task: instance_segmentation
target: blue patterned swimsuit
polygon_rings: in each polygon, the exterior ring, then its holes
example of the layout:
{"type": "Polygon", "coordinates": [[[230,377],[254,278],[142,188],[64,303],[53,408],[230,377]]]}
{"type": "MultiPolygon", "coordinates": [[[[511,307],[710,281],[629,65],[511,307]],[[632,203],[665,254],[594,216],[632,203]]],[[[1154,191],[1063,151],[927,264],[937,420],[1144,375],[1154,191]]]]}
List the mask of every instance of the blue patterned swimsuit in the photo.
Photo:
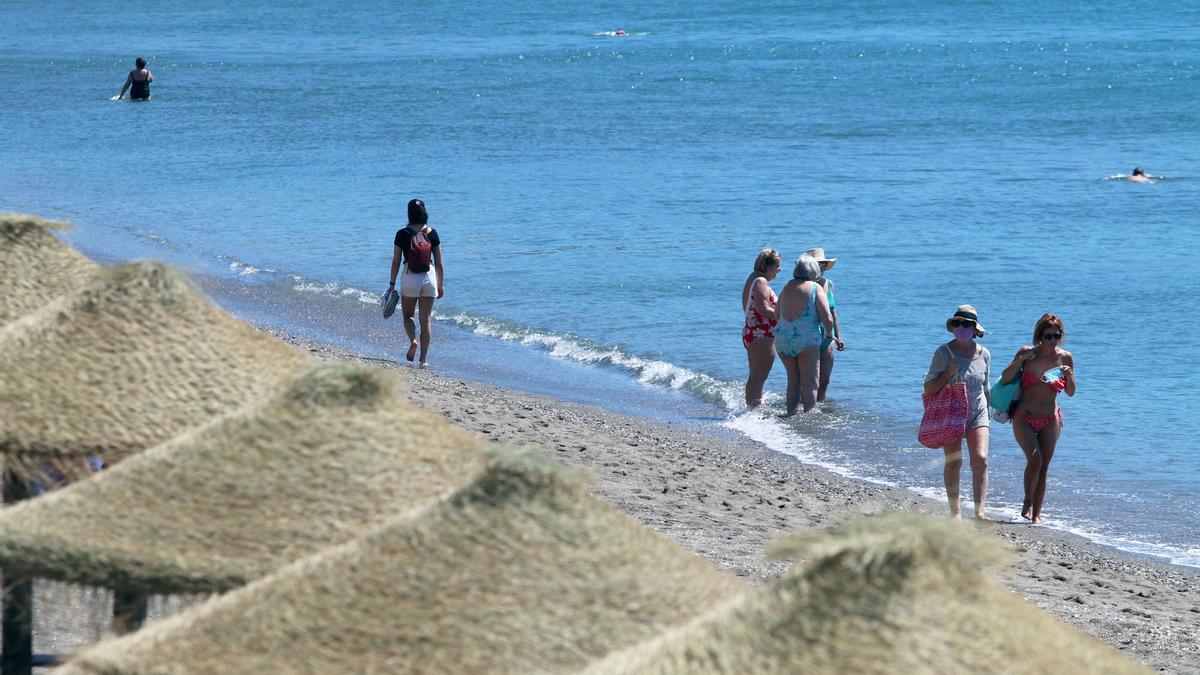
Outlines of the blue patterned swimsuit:
{"type": "Polygon", "coordinates": [[[808,349],[817,349],[820,345],[823,337],[823,330],[820,324],[816,308],[816,295],[819,285],[811,281],[812,285],[807,307],[802,314],[792,321],[781,316],[775,330],[775,342],[778,353],[787,357],[796,357],[808,349]]]}

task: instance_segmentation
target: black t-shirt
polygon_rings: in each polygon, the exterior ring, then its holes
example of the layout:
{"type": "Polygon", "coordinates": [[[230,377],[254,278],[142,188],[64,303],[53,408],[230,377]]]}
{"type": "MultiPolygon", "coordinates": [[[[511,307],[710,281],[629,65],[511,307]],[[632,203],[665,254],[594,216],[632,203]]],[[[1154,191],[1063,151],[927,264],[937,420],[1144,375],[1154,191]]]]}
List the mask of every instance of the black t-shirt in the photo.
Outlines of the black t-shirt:
{"type": "MultiPolygon", "coordinates": [[[[398,230],[395,236],[394,244],[399,247],[402,253],[402,260],[405,265],[408,261],[409,248],[414,231],[406,226],[398,230]]],[[[426,235],[432,247],[435,249],[440,245],[440,237],[435,229],[429,227],[429,231],[426,235]]]]}

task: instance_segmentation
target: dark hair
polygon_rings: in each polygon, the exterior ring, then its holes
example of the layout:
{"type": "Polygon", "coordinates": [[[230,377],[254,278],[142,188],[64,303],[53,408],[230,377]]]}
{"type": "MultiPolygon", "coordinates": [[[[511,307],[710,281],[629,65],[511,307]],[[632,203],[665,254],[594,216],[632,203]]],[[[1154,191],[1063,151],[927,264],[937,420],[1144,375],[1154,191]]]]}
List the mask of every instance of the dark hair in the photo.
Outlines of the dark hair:
{"type": "Polygon", "coordinates": [[[424,202],[419,199],[413,199],[409,201],[407,208],[408,216],[408,222],[411,224],[417,224],[424,225],[428,223],[428,214],[424,202]]]}
{"type": "Polygon", "coordinates": [[[1063,338],[1065,341],[1065,328],[1060,317],[1050,313],[1044,313],[1035,326],[1033,337],[1033,345],[1041,341],[1041,337],[1046,328],[1053,326],[1058,328],[1063,334],[1063,338]]]}
{"type": "Polygon", "coordinates": [[[1145,172],[1142,167],[1138,166],[1133,169],[1132,175],[1137,176],[1144,176],[1145,172]]]}
{"type": "Polygon", "coordinates": [[[146,67],[147,63],[146,59],[142,57],[136,57],[135,64],[136,68],[141,69],[146,67]]]}

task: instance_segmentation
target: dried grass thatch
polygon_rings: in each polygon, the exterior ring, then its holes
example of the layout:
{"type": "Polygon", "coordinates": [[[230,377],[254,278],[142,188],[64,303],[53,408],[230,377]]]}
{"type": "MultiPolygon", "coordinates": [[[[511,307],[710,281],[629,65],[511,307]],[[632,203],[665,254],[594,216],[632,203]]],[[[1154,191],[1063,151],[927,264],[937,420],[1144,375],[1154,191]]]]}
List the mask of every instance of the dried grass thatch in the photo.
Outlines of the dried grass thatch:
{"type": "Polygon", "coordinates": [[[68,224],[15,213],[0,213],[0,326],[32,312],[54,300],[82,289],[100,268],[93,262],[52,235],[49,230],[67,228],[68,224]]]}
{"type": "Polygon", "coordinates": [[[85,457],[100,454],[108,463],[150,447],[278,389],[309,366],[307,357],[225,313],[195,289],[183,275],[158,263],[139,262],[100,272],[87,287],[0,329],[0,459],[25,480],[36,479],[47,465],[67,478],[88,472],[85,457]]]}
{"type": "Polygon", "coordinates": [[[585,672],[592,674],[655,673],[763,674],[770,673],[971,673],[1146,672],[1144,668],[1107,646],[1062,623],[986,578],[980,567],[1006,557],[995,540],[946,520],[906,514],[856,521],[830,536],[793,539],[777,549],[784,555],[805,554],[810,560],[781,578],[692,623],[599,662],[585,672]]]}
{"type": "Polygon", "coordinates": [[[120,639],[103,642],[78,657],[62,672],[123,674],[205,672],[238,673],[337,673],[354,672],[433,673],[573,672],[600,655],[647,638],[743,591],[742,584],[588,495],[579,476],[528,455],[496,456],[484,476],[440,504],[402,518],[352,543],[287,568],[267,578],[120,639]]]}
{"type": "Polygon", "coordinates": [[[395,390],[397,376],[374,368],[323,364],[310,371],[279,397],[137,455],[87,480],[0,512],[0,568],[28,576],[151,593],[222,591],[248,582],[293,561],[341,543],[412,508],[429,503],[469,482],[485,465],[480,439],[408,404],[395,390]]]}

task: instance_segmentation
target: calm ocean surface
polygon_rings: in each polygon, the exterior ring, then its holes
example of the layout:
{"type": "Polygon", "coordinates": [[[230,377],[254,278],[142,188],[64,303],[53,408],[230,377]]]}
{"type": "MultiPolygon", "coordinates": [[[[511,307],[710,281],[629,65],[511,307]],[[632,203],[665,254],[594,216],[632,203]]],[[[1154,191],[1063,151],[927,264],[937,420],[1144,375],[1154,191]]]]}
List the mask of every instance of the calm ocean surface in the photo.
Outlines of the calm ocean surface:
{"type": "MultiPolygon", "coordinates": [[[[460,3],[321,2],[231,3],[0,2],[0,208],[74,220],[70,241],[100,259],[164,258],[198,273],[221,303],[251,319],[394,359],[403,346],[399,321],[382,322],[373,301],[386,285],[392,238],[411,196],[426,198],[447,259],[446,297],[439,305],[431,363],[446,371],[641,414],[731,429],[835,470],[941,495],[940,455],[916,444],[922,376],[956,304],[977,305],[993,355],[993,380],[1047,309],[1063,315],[1078,371],[1079,393],[1061,401],[1066,419],[1046,506],[1049,523],[1121,548],[1200,567],[1200,466],[1194,414],[1200,408],[1197,207],[1200,197],[1200,44],[1189,31],[1200,23],[1198,6],[1115,1],[1083,10],[1029,3],[808,3],[803,8],[774,3],[522,3],[519,8],[460,3]],[[833,272],[848,349],[839,357],[828,407],[798,421],[737,414],[745,371],[738,292],[756,254],[764,244],[779,248],[788,260],[817,244],[841,260],[833,272]],[[112,101],[136,55],[145,55],[156,78],[148,105],[112,101]],[[1164,179],[1148,186],[1108,179],[1138,164],[1164,179]]],[[[1009,426],[995,425],[992,437],[992,499],[997,515],[1014,515],[1023,461],[1009,426]]],[[[777,364],[767,385],[778,408],[785,375],[777,364]]]]}

